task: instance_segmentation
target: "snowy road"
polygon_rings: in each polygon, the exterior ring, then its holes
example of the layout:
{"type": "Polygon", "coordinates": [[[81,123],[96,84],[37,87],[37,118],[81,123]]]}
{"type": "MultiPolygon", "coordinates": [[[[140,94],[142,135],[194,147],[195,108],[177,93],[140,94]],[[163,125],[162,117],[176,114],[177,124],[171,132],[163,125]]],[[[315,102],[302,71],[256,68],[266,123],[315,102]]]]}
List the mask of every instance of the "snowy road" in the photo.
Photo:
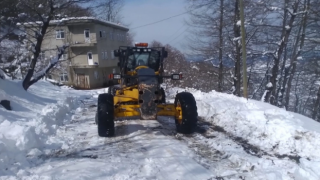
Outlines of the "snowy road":
{"type": "Polygon", "coordinates": [[[177,180],[240,179],[282,179],[283,175],[278,169],[286,165],[290,168],[294,167],[295,163],[290,160],[280,160],[275,157],[256,157],[255,152],[245,148],[239,139],[233,139],[225,133],[223,129],[219,128],[200,118],[199,127],[196,133],[189,135],[176,134],[174,120],[169,117],[160,117],[156,120],[145,121],[139,120],[126,120],[116,121],[116,133],[115,137],[109,138],[100,138],[97,134],[97,127],[94,121],[96,109],[96,98],[94,98],[84,100],[82,105],[74,111],[67,124],[59,129],[56,136],[51,137],[51,144],[63,143],[62,148],[41,157],[35,164],[35,166],[21,173],[32,179],[57,179],[61,180],[80,179],[100,179],[121,180],[142,179],[177,180]]]}
{"type": "Polygon", "coordinates": [[[77,109],[72,117],[70,124],[67,125],[58,130],[57,137],[52,137],[52,141],[64,142],[63,149],[41,158],[45,161],[40,163],[35,167],[29,170],[30,175],[35,174],[41,179],[48,177],[55,179],[118,179],[160,179],[167,180],[174,179],[193,180],[197,179],[201,180],[209,179],[215,175],[195,160],[195,154],[188,147],[185,143],[176,139],[174,135],[175,131],[173,124],[163,126],[160,122],[170,121],[174,120],[167,117],[159,117],[160,123],[154,120],[150,121],[132,120],[129,121],[125,120],[116,122],[116,135],[112,138],[101,138],[97,136],[97,128],[94,122],[94,117],[96,109],[93,101],[86,100],[85,107],[77,109]]]}

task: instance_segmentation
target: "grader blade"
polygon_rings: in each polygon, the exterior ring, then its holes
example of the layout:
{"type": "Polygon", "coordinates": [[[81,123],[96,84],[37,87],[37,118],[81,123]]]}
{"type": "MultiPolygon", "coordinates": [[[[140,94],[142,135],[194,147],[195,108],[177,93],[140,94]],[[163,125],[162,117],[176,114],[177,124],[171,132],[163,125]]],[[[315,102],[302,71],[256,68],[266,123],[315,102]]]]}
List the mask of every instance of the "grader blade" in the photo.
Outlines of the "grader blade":
{"type": "Polygon", "coordinates": [[[137,73],[138,75],[138,85],[139,95],[140,113],[141,119],[146,120],[153,120],[157,118],[157,93],[157,85],[158,87],[157,77],[154,76],[155,73],[153,69],[147,68],[143,69],[139,69],[137,73]]]}

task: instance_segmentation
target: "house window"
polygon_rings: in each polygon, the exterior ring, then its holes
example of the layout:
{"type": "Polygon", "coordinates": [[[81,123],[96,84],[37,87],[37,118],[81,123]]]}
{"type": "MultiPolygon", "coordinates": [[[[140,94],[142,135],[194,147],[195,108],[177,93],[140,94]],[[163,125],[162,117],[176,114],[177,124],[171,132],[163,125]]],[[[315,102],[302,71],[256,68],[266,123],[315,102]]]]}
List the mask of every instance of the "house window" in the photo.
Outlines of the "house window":
{"type": "Polygon", "coordinates": [[[45,52],[41,52],[39,55],[39,58],[42,60],[46,59],[45,58],[45,52]]]}
{"type": "Polygon", "coordinates": [[[63,82],[67,82],[68,80],[68,74],[66,73],[61,73],[60,76],[60,81],[63,82]]]}
{"type": "Polygon", "coordinates": [[[38,38],[38,35],[42,34],[41,33],[41,28],[40,30],[36,30],[35,33],[35,38],[38,38]]]}
{"type": "Polygon", "coordinates": [[[62,54],[59,60],[67,60],[68,58],[67,54],[62,54]]]}
{"type": "Polygon", "coordinates": [[[91,42],[90,37],[90,30],[89,29],[85,29],[84,31],[84,35],[85,41],[86,43],[90,43],[91,42]]]}
{"type": "Polygon", "coordinates": [[[98,32],[100,33],[100,38],[106,38],[107,36],[106,31],[102,31],[98,32]]]}
{"type": "Polygon", "coordinates": [[[116,38],[116,33],[110,31],[109,35],[111,40],[115,40],[116,38]]]}
{"type": "Polygon", "coordinates": [[[88,60],[88,65],[94,65],[92,52],[88,52],[87,54],[88,60]]]}
{"type": "Polygon", "coordinates": [[[111,51],[111,59],[114,59],[114,53],[115,52],[111,51]]]}
{"type": "Polygon", "coordinates": [[[84,33],[85,38],[90,38],[90,30],[88,29],[86,29],[85,28],[84,33]]]}
{"type": "Polygon", "coordinates": [[[62,29],[58,29],[60,30],[56,30],[56,39],[64,39],[65,37],[64,30],[62,29]]]}
{"type": "Polygon", "coordinates": [[[107,53],[108,52],[103,52],[101,53],[102,55],[102,59],[104,60],[108,58],[107,53]]]}
{"type": "Polygon", "coordinates": [[[120,37],[120,41],[123,41],[123,34],[121,32],[120,37]]]}

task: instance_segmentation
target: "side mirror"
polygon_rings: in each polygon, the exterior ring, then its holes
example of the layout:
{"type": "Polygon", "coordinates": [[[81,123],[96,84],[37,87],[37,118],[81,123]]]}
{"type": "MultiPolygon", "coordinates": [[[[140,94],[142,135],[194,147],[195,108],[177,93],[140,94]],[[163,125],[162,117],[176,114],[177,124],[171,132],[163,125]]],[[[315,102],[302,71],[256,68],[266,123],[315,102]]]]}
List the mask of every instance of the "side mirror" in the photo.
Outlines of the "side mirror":
{"type": "Polygon", "coordinates": [[[163,58],[167,58],[168,54],[168,52],[167,51],[163,51],[163,56],[162,54],[163,58]]]}

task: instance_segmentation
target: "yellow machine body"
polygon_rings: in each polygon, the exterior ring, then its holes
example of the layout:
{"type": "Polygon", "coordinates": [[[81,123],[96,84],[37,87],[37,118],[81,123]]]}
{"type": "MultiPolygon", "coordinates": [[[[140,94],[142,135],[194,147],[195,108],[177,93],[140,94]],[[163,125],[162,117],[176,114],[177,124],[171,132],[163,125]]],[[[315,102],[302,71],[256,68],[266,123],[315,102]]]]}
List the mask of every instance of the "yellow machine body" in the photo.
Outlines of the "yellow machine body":
{"type": "MultiPolygon", "coordinates": [[[[123,87],[116,91],[114,98],[114,114],[115,118],[132,117],[140,116],[139,94],[138,85],[133,85],[135,86],[123,87]]],[[[181,107],[178,105],[176,108],[174,104],[158,104],[157,107],[157,116],[174,116],[179,122],[182,120],[181,107]]],[[[130,71],[126,73],[128,74],[126,75],[132,75],[132,76],[136,75],[136,71],[130,71]]],[[[146,68],[148,67],[141,66],[135,69],[139,69],[142,68],[146,68]]],[[[155,72],[155,75],[159,74],[159,72],[155,72]]]]}

